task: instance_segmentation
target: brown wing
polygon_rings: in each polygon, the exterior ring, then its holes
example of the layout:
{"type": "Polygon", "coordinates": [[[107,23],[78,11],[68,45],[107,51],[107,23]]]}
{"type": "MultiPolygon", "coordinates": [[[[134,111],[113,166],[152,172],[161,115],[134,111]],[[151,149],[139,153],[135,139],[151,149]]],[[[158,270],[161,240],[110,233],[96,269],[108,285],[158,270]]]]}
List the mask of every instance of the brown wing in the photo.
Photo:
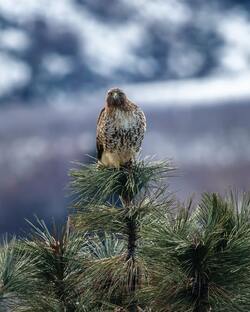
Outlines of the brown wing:
{"type": "Polygon", "coordinates": [[[97,159],[100,160],[101,160],[102,155],[104,148],[103,150],[103,146],[100,134],[103,131],[102,126],[103,128],[102,122],[102,118],[103,120],[105,108],[103,108],[100,113],[97,122],[97,128],[96,143],[97,159]]]}
{"type": "Polygon", "coordinates": [[[136,109],[137,122],[136,120],[136,129],[134,132],[136,133],[135,138],[135,142],[136,152],[139,152],[140,150],[146,129],[146,118],[142,110],[138,107],[136,109]]]}

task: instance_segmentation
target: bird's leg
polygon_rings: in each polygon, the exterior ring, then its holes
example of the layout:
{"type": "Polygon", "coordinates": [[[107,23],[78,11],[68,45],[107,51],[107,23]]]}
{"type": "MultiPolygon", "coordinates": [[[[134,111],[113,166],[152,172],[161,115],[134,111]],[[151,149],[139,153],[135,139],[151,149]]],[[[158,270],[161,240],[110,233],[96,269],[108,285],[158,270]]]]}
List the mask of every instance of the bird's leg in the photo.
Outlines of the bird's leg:
{"type": "Polygon", "coordinates": [[[131,158],[130,160],[120,166],[120,169],[123,170],[127,170],[129,174],[131,173],[132,169],[133,162],[131,158]]]}

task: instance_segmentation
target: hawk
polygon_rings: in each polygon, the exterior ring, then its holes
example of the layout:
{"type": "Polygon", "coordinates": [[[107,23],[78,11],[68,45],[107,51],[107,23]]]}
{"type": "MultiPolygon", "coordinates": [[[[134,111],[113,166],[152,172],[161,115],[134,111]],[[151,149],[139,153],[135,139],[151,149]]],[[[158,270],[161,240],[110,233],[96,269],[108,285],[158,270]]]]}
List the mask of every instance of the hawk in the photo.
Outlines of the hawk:
{"type": "Polygon", "coordinates": [[[142,110],[128,99],[125,93],[120,88],[113,88],[107,92],[105,106],[101,111],[97,123],[97,132],[96,141],[98,162],[107,167],[119,168],[123,166],[129,166],[134,161],[136,156],[140,149],[146,128],[146,119],[142,110]]]}

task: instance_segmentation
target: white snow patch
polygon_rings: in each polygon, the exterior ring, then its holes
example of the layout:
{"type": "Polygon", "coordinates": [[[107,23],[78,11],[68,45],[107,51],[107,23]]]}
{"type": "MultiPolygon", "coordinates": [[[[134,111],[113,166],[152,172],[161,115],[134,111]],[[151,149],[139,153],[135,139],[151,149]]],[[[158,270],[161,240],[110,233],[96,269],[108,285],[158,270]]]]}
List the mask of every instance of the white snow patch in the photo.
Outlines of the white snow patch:
{"type": "Polygon", "coordinates": [[[1,30],[0,43],[1,48],[13,50],[21,51],[27,48],[30,44],[30,39],[24,31],[14,28],[7,28],[9,29],[1,30]]]}
{"type": "Polygon", "coordinates": [[[218,57],[219,62],[220,60],[220,67],[223,71],[227,71],[233,73],[242,73],[250,70],[250,39],[250,25],[248,17],[241,11],[235,11],[222,17],[218,24],[218,30],[225,42],[220,51],[218,57]]]}
{"type": "Polygon", "coordinates": [[[137,14],[147,20],[149,19],[154,22],[160,22],[176,24],[182,24],[187,22],[191,18],[192,14],[190,8],[186,5],[184,1],[180,0],[156,0],[152,1],[146,0],[122,0],[125,4],[135,9],[137,14]]]}
{"type": "Polygon", "coordinates": [[[31,75],[30,68],[24,63],[15,59],[4,53],[0,53],[0,69],[1,67],[0,74],[0,95],[2,95],[6,93],[12,89],[12,88],[25,86],[29,81],[31,77],[31,75]]]}
{"type": "Polygon", "coordinates": [[[66,56],[61,56],[60,54],[52,53],[48,55],[47,54],[43,61],[43,65],[48,72],[52,75],[59,76],[64,76],[70,73],[73,69],[73,63],[71,58],[66,56]]]}
{"type": "Polygon", "coordinates": [[[143,106],[151,106],[153,105],[157,107],[161,106],[165,108],[169,106],[181,107],[185,106],[216,105],[221,102],[227,102],[229,103],[234,100],[241,100],[250,99],[250,72],[243,75],[231,76],[211,77],[200,79],[190,79],[182,81],[159,82],[147,83],[139,83],[131,85],[125,85],[124,89],[131,98],[143,106]]]}

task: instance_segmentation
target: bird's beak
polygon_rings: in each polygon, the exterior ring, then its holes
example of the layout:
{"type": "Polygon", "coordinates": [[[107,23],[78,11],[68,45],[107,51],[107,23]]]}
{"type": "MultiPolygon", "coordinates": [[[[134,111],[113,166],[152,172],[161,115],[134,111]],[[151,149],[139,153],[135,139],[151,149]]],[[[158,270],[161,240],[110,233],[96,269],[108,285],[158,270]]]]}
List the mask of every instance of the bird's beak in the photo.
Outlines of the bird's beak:
{"type": "Polygon", "coordinates": [[[113,98],[116,99],[118,98],[118,93],[116,92],[114,93],[113,94],[113,98]]]}

